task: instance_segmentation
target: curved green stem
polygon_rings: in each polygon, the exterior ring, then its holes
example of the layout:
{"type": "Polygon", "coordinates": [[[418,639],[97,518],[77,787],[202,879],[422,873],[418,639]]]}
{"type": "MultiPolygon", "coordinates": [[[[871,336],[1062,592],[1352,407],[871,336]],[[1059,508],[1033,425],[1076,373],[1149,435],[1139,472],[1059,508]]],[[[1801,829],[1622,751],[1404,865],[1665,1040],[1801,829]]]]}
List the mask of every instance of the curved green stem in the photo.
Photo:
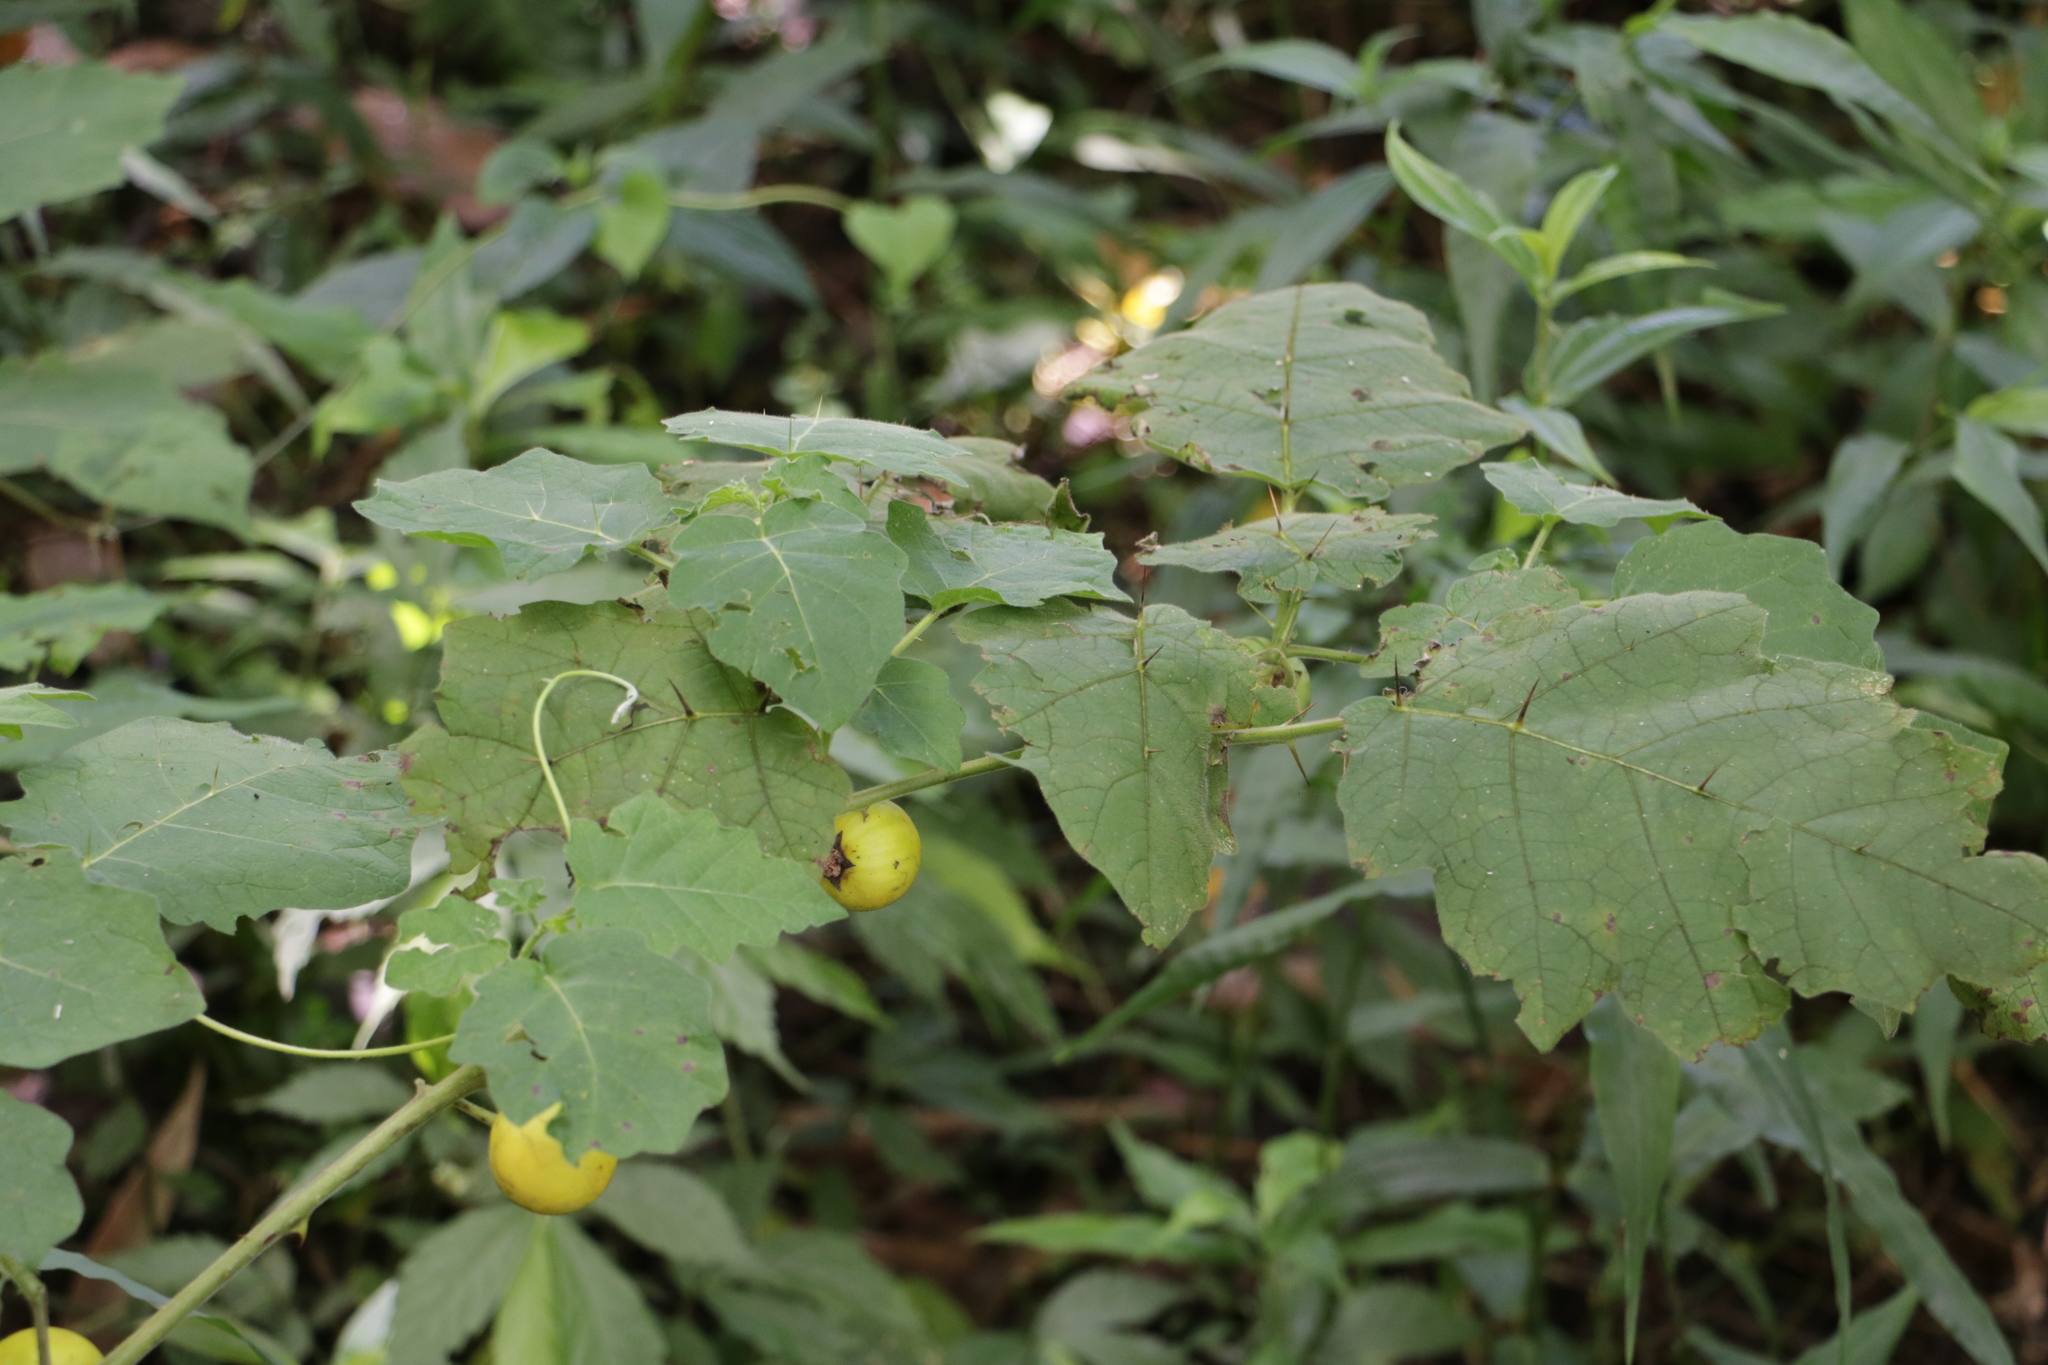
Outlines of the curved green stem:
{"type": "Polygon", "coordinates": [[[953,770],[933,769],[926,772],[854,792],[847,800],[844,810],[850,812],[923,789],[996,771],[1012,765],[1025,751],[1021,748],[1002,754],[993,754],[968,762],[953,770]]]}
{"type": "Polygon", "coordinates": [[[578,677],[591,677],[610,681],[624,688],[628,696],[613,712],[614,725],[625,718],[640,696],[636,685],[614,674],[597,670],[577,669],[552,676],[545,681],[531,712],[531,730],[535,754],[541,766],[545,781],[560,817],[562,833],[566,839],[570,832],[571,820],[564,797],[555,777],[544,747],[542,723],[546,701],[559,681],[578,677]]]}
{"type": "Polygon", "coordinates": [[[245,1234],[151,1316],[104,1358],[103,1365],[136,1365],[184,1320],[264,1251],[309,1218],[316,1209],[387,1150],[446,1109],[487,1083],[483,1068],[465,1064],[437,1084],[417,1094],[311,1180],[279,1201],[245,1234]]]}
{"type": "Polygon", "coordinates": [[[425,1048],[430,1048],[453,1041],[455,1034],[396,1045],[354,1050],[308,1048],[279,1042],[241,1031],[202,1013],[194,1017],[194,1021],[219,1034],[262,1049],[295,1056],[320,1059],[363,1060],[404,1055],[425,1048]]]}
{"type": "Polygon", "coordinates": [[[12,1281],[29,1302],[37,1350],[37,1365],[51,1365],[50,1331],[47,1290],[34,1270],[21,1261],[11,1256],[0,1254],[0,1276],[12,1281]]]}

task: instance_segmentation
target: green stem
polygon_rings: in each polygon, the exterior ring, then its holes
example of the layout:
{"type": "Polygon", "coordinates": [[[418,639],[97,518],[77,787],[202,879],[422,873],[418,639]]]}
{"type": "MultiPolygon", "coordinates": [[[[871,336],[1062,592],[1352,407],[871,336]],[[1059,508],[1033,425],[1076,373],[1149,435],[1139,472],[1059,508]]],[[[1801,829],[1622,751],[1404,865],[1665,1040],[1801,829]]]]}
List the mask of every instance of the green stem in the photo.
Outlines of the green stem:
{"type": "Polygon", "coordinates": [[[797,184],[765,186],[744,192],[720,193],[677,191],[670,195],[670,204],[677,208],[711,211],[741,211],[778,203],[806,204],[842,212],[855,202],[846,196],[821,188],[797,184]]]}
{"type": "Polygon", "coordinates": [[[1012,765],[1024,752],[1022,748],[1002,754],[993,754],[968,762],[953,770],[933,769],[926,772],[853,792],[843,810],[850,812],[923,789],[993,772],[1012,765]]]}
{"type": "Polygon", "coordinates": [[[913,643],[942,615],[946,609],[934,608],[926,613],[923,617],[910,627],[891,651],[891,656],[898,656],[913,643]]]}
{"type": "Polygon", "coordinates": [[[1559,519],[1553,516],[1546,516],[1539,531],[1524,558],[1522,568],[1526,570],[1534,568],[1537,564],[1542,551],[1552,531],[1559,519]]]}
{"type": "Polygon", "coordinates": [[[623,547],[630,553],[663,570],[672,570],[675,566],[676,561],[661,555],[638,544],[633,544],[623,547]]]}
{"type": "Polygon", "coordinates": [[[264,1251],[310,1217],[312,1213],[385,1151],[469,1094],[483,1088],[487,1079],[481,1066],[464,1065],[437,1084],[418,1093],[312,1180],[279,1202],[247,1232],[105,1357],[104,1365],[137,1365],[179,1324],[264,1251]]]}
{"type": "Polygon", "coordinates": [[[1298,615],[1307,595],[1302,591],[1285,591],[1280,594],[1280,602],[1275,621],[1272,638],[1275,648],[1285,649],[1290,642],[1298,615]]]}
{"type": "Polygon", "coordinates": [[[30,1306],[37,1349],[37,1365],[52,1365],[47,1290],[34,1271],[23,1262],[11,1256],[0,1254],[0,1274],[14,1283],[30,1306]]]}
{"type": "Polygon", "coordinates": [[[201,1013],[193,1021],[226,1037],[267,1050],[295,1056],[320,1059],[363,1060],[405,1055],[422,1049],[428,1049],[453,1041],[455,1034],[397,1045],[353,1050],[319,1049],[286,1044],[244,1032],[201,1013]]]}
{"type": "Polygon", "coordinates": [[[1232,746],[1254,746],[1290,743],[1298,739],[1315,735],[1333,733],[1342,729],[1345,723],[1340,716],[1322,720],[1262,727],[1250,727],[1220,732],[1232,746]]]}
{"type": "Polygon", "coordinates": [[[1537,381],[1529,397],[1534,407],[1549,407],[1549,386],[1548,361],[1551,342],[1553,303],[1548,297],[1539,296],[1535,301],[1537,309],[1530,374],[1537,381]]]}
{"type": "Polygon", "coordinates": [[[1294,644],[1285,646],[1285,653],[1291,657],[1295,657],[1363,665],[1372,662],[1376,656],[1357,652],[1294,644]]]}
{"type": "Polygon", "coordinates": [[[570,833],[571,821],[564,798],[546,754],[542,734],[542,721],[546,701],[558,683],[569,678],[592,677],[613,682],[626,690],[627,698],[613,713],[613,723],[619,723],[641,696],[635,684],[616,675],[598,670],[576,669],[552,676],[546,680],[532,709],[531,728],[534,749],[561,822],[561,830],[566,840],[570,833]]]}

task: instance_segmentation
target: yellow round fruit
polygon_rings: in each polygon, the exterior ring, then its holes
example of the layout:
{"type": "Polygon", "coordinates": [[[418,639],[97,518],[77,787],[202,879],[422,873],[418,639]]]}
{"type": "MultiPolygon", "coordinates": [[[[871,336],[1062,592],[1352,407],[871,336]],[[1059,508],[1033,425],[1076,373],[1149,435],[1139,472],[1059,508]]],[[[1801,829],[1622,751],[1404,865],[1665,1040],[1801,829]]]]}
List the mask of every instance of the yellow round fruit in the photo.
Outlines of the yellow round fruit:
{"type": "Polygon", "coordinates": [[[851,911],[868,911],[884,907],[901,897],[918,875],[921,858],[921,841],[915,824],[903,809],[892,802],[884,801],[837,817],[833,847],[819,860],[822,886],[835,901],[851,911]]]}
{"type": "Polygon", "coordinates": [[[554,1215],[571,1213],[592,1203],[607,1187],[617,1166],[617,1158],[596,1150],[587,1150],[573,1167],[568,1161],[559,1142],[546,1129],[562,1107],[557,1102],[521,1125],[500,1114],[493,1121],[489,1144],[490,1168],[498,1186],[513,1203],[535,1213],[554,1215]]]}
{"type": "MultiPolygon", "coordinates": [[[[51,1327],[49,1331],[50,1356],[52,1365],[93,1365],[103,1359],[102,1352],[86,1337],[63,1328],[51,1327]]],[[[35,1333],[32,1328],[18,1331],[0,1340],[0,1365],[38,1365],[39,1358],[35,1333]]]]}

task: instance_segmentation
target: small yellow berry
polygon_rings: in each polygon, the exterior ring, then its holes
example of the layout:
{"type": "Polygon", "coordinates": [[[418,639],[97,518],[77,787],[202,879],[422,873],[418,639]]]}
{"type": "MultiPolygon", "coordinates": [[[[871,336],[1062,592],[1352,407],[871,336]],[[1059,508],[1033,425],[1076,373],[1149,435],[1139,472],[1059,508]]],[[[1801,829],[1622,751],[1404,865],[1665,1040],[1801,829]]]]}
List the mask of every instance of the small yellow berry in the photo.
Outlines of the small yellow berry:
{"type": "Polygon", "coordinates": [[[592,1203],[605,1190],[617,1166],[617,1158],[594,1149],[586,1151],[575,1166],[569,1163],[558,1140],[546,1131],[562,1106],[557,1102],[523,1124],[515,1124],[500,1113],[493,1121],[489,1144],[489,1159],[493,1177],[506,1196],[519,1206],[536,1213],[553,1215],[571,1213],[592,1203]]]}
{"type": "MultiPolygon", "coordinates": [[[[49,1331],[51,1365],[94,1365],[102,1359],[102,1353],[88,1338],[67,1329],[52,1327],[49,1331]]],[[[0,1340],[0,1365],[38,1365],[39,1358],[35,1333],[32,1328],[18,1331],[0,1340]]]]}
{"type": "Polygon", "coordinates": [[[851,911],[868,911],[886,906],[902,896],[918,875],[921,858],[921,839],[911,818],[896,803],[885,801],[840,815],[835,822],[835,837],[831,849],[819,860],[822,886],[834,900],[851,911]]]}

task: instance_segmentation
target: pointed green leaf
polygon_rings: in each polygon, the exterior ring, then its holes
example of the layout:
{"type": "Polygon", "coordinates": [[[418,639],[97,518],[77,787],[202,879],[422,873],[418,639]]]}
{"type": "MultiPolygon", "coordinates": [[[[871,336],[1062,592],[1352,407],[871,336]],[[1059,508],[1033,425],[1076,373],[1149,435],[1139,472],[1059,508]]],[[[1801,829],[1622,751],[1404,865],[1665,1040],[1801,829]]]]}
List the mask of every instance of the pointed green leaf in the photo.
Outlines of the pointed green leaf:
{"type": "Polygon", "coordinates": [[[545,1220],[507,1203],[467,1211],[431,1230],[408,1254],[400,1269],[400,1287],[390,1342],[389,1365],[442,1365],[490,1322],[526,1256],[535,1226],[545,1220]]]}
{"type": "Polygon", "coordinates": [[[650,170],[630,170],[619,183],[615,197],[599,207],[599,225],[592,250],[628,280],[636,278],[666,236],[673,211],[666,183],[650,170]]]}
{"type": "Polygon", "coordinates": [[[397,948],[386,962],[385,979],[395,989],[440,996],[453,994],[468,978],[484,975],[504,961],[510,949],[497,913],[463,897],[451,896],[437,904],[407,911],[399,919],[397,948]]]}
{"type": "Polygon", "coordinates": [[[1252,71],[1352,99],[1358,98],[1361,81],[1361,68],[1359,60],[1325,43],[1299,38],[1245,43],[1183,66],[1174,75],[1178,81],[1217,70],[1252,71]]]}
{"type": "Polygon", "coordinates": [[[952,696],[948,674],[931,663],[895,656],[884,665],[874,688],[851,723],[855,729],[870,736],[889,754],[940,769],[951,770],[961,764],[961,732],[965,724],[965,714],[952,696]]]}
{"type": "Polygon", "coordinates": [[[1280,591],[1306,591],[1318,582],[1353,591],[1366,582],[1379,586],[1398,576],[1403,568],[1403,551],[1420,540],[1434,537],[1427,527],[1435,518],[1422,514],[1394,514],[1372,507],[1353,512],[1290,514],[1219,532],[1201,539],[1164,546],[1141,547],[1140,562],[1150,565],[1178,565],[1210,572],[1236,572],[1242,577],[1244,594],[1253,601],[1271,601],[1280,591]]]}
{"type": "Polygon", "coordinates": [[[1964,418],[1956,423],[1954,479],[2008,525],[2044,571],[2048,571],[2048,536],[2044,536],[2044,512],[2019,478],[2020,448],[2008,437],[1986,424],[1964,418]]]}
{"type": "Polygon", "coordinates": [[[557,686],[543,718],[543,740],[573,818],[600,819],[638,792],[651,791],[683,809],[711,809],[723,823],[750,830],[770,855],[809,860],[830,844],[832,822],[849,792],[848,779],[805,724],[784,712],[764,713],[758,688],[712,658],[704,638],[711,624],[701,613],[655,612],[646,617],[619,603],[584,606],[536,602],[505,621],[476,616],[452,623],[444,636],[437,726],[424,727],[402,745],[406,789],[421,814],[447,821],[450,853],[458,872],[476,864],[511,830],[559,823],[533,754],[531,711],[547,678],[569,670],[590,667],[623,676],[638,687],[643,703],[625,722],[612,723],[620,689],[599,679],[569,679],[557,686]]]}
{"type": "Polygon", "coordinates": [[[839,417],[776,416],[713,410],[675,416],[663,423],[668,431],[685,440],[703,440],[781,456],[822,455],[834,460],[866,465],[899,475],[947,480],[962,449],[934,432],[870,420],[839,417]]]}
{"type": "Polygon", "coordinates": [[[1225,305],[1186,331],[1169,334],[1103,365],[1073,388],[1137,410],[1136,428],[1150,444],[1198,468],[1253,476],[1287,489],[1318,483],[1347,496],[1382,498],[1390,488],[1434,479],[1521,434],[1520,422],[1470,400],[1467,381],[1438,358],[1428,322],[1414,309],[1353,284],[1318,284],[1262,294],[1225,305]]]}
{"type": "Polygon", "coordinates": [[[70,847],[80,853],[88,880],[153,895],[165,919],[231,930],[238,919],[285,906],[340,909],[398,893],[409,881],[411,841],[423,821],[407,812],[397,764],[379,753],[336,760],[323,745],[241,735],[230,726],[153,716],[81,743],[25,776],[26,795],[5,810],[16,844],[70,847]]]}
{"type": "Polygon", "coordinates": [[[769,979],[831,1009],[884,1030],[892,1026],[891,1020],[875,1000],[860,974],[840,961],[783,939],[758,949],[744,950],[747,958],[769,979]]]}
{"type": "Polygon", "coordinates": [[[684,947],[716,964],[724,962],[738,945],[767,946],[781,936],[844,917],[844,912],[824,893],[812,864],[764,855],[751,833],[723,827],[708,810],[679,811],[647,792],[613,809],[603,828],[591,821],[575,820],[567,856],[576,881],[576,910],[583,926],[628,928],[641,934],[656,952],[668,957],[684,947]]]}
{"type": "Polygon", "coordinates": [[[1672,269],[1714,269],[1713,262],[1662,251],[1630,251],[1606,257],[1589,264],[1558,287],[1554,296],[1560,301],[1595,285],[1639,274],[1672,269]]]}
{"type": "Polygon", "coordinates": [[[1968,418],[2015,434],[2048,437],[2048,387],[2005,389],[1976,398],[1965,411],[1968,418]]]}
{"type": "Polygon", "coordinates": [[[40,1265],[46,1253],[77,1230],[83,1214],[82,1200],[65,1164],[73,1139],[71,1128],[54,1113],[0,1091],[0,1150],[8,1155],[0,1165],[0,1254],[11,1256],[32,1267],[40,1265]]]}
{"type": "Polygon", "coordinates": [[[902,298],[912,283],[942,257],[952,238],[957,216],[950,202],[933,195],[913,195],[896,208],[873,203],[854,204],[842,217],[844,231],[857,248],[883,270],[891,296],[902,298]]]}
{"type": "Polygon", "coordinates": [[[683,1265],[705,1268],[742,1278],[770,1278],[769,1272],[747,1241],[727,1204],[709,1184],[679,1166],[648,1160],[623,1163],[593,1208],[621,1231],[645,1247],[683,1265]]]}
{"type": "Polygon", "coordinates": [[[485,1066],[498,1108],[518,1124],[556,1103],[565,1106],[549,1128],[572,1162],[594,1147],[621,1158],[641,1152],[671,1152],[681,1147],[697,1114],[723,1096],[726,1082],[723,1054],[711,1030],[709,989],[683,965],[651,952],[642,936],[622,929],[584,929],[555,938],[538,957],[509,962],[481,980],[449,1051],[452,1060],[485,1066]]]}
{"type": "Polygon", "coordinates": [[[1883,671],[1883,657],[1873,638],[1879,614],[1839,586],[1829,575],[1825,551],[1811,542],[1778,535],[1742,535],[1718,520],[1677,527],[1637,542],[1615,571],[1615,596],[1708,590],[1741,594],[1770,613],[1762,647],[1772,657],[1788,655],[1883,671]]]}
{"type": "Polygon", "coordinates": [[[1920,109],[1884,81],[1850,45],[1830,31],[1794,15],[1773,13],[1724,18],[1666,16],[1658,27],[1714,55],[1787,82],[1821,90],[1839,102],[1860,105],[1905,126],[1932,132],[1935,125],[1920,109]]]}
{"type": "Polygon", "coordinates": [[[1509,503],[1528,515],[1554,517],[1569,523],[1611,527],[1625,519],[1676,516],[1706,517],[1711,515],[1684,499],[1643,499],[1605,487],[1566,483],[1550,470],[1533,462],[1520,461],[1484,465],[1481,472],[1509,503]]]}
{"type": "Polygon", "coordinates": [[[1889,699],[1883,676],[1847,666],[1765,657],[1765,611],[1731,594],[1623,597],[1602,607],[1518,608],[1434,656],[1411,697],[1361,700],[1346,711],[1348,764],[1339,795],[1354,856],[1377,875],[1431,866],[1446,937],[1477,970],[1515,979],[1526,1033],[1548,1047],[1607,990],[1673,1050],[1687,1056],[1716,1040],[1750,1038],[1784,1009],[1785,997],[1764,962],[1803,994],[1837,990],[1905,1010],[1943,972],[1983,982],[2039,955],[2048,912],[2048,863],[2025,854],[1973,856],[1985,837],[1972,808],[1998,782],[1993,758],[1913,719],[1889,699]]]}
{"type": "Polygon", "coordinates": [[[1611,487],[1618,482],[1595,454],[1577,418],[1563,409],[1533,406],[1512,395],[1500,403],[1501,408],[1528,423],[1531,431],[1541,443],[1579,469],[1611,487]]]}
{"type": "Polygon", "coordinates": [[[74,673],[84,658],[109,630],[139,631],[152,624],[175,599],[123,583],[69,584],[43,592],[0,597],[0,669],[27,672],[47,663],[55,672],[74,673]]]}
{"type": "Polygon", "coordinates": [[[45,857],[0,859],[0,1062],[17,1067],[47,1067],[63,1059],[184,1022],[201,1012],[205,1004],[195,983],[178,964],[164,940],[155,905],[148,896],[87,882],[73,856],[61,853],[45,857]]]}
{"type": "Polygon", "coordinates": [[[1543,258],[1549,276],[1555,276],[1565,256],[1584,224],[1619,173],[1619,166],[1607,166],[1575,175],[1556,193],[1545,213],[1540,231],[1543,258]]]}
{"type": "Polygon", "coordinates": [[[700,515],[670,544],[676,563],[670,575],[669,596],[676,605],[719,612],[719,623],[706,637],[713,655],[775,689],[782,698],[827,733],[846,723],[865,699],[903,630],[902,576],[906,557],[886,536],[870,531],[861,519],[827,501],[789,499],[750,515],[740,509],[700,515]]]}
{"type": "Polygon", "coordinates": [[[1032,610],[989,608],[959,620],[954,631],[990,662],[974,684],[996,708],[997,721],[1028,746],[1020,765],[1034,772],[1072,847],[1104,872],[1156,947],[1169,942],[1206,899],[1209,854],[1229,846],[1219,807],[1224,786],[1218,729],[1291,714],[1293,697],[1255,696],[1263,680],[1252,650],[1174,607],[1150,607],[1136,620],[1106,609],[1059,604],[1032,610]]]}
{"type": "Polygon", "coordinates": [[[1120,602],[1129,600],[1112,582],[1117,560],[1102,544],[1102,535],[1027,525],[995,524],[976,519],[933,519],[906,500],[889,504],[888,535],[908,558],[902,589],[940,610],[967,603],[997,603],[1029,608],[1061,595],[1120,602]]]}
{"type": "Polygon", "coordinates": [[[0,70],[0,127],[8,130],[0,145],[0,223],[42,204],[64,201],[120,184],[125,176],[121,154],[130,147],[146,147],[160,139],[166,114],[184,86],[181,76],[129,74],[95,62],[66,66],[22,63],[0,70]]]}
{"type": "Polygon", "coordinates": [[[1603,1147],[1621,1195],[1625,1238],[1623,1249],[1626,1305],[1625,1359],[1633,1360],[1644,1256],[1662,1210],[1665,1184],[1671,1169],[1673,1137],[1682,1077],[1679,1061],[1657,1038],[1628,1019],[1614,996],[1607,996],[1587,1014],[1585,1030],[1590,1047],[1591,1076],[1603,1147]]]}
{"type": "Polygon", "coordinates": [[[1388,165],[1411,200],[1447,224],[1485,242],[1496,232],[1511,226],[1488,194],[1467,184],[1453,172],[1422,155],[1406,141],[1397,122],[1388,128],[1385,139],[1388,165]]]}
{"type": "Polygon", "coordinates": [[[675,519],[661,487],[643,465],[597,466],[536,448],[486,472],[447,470],[400,482],[380,480],[373,496],[355,504],[356,510],[373,522],[429,539],[464,545],[498,547],[508,571],[519,577],[538,577],[573,567],[589,551],[606,552],[636,543],[675,519]]]}
{"type": "Polygon", "coordinates": [[[553,1220],[556,1243],[554,1259],[555,1297],[563,1334],[563,1352],[545,1365],[661,1365],[670,1358],[663,1332],[639,1285],[572,1220],[553,1220]]]}
{"type": "Polygon", "coordinates": [[[40,683],[29,683],[0,689],[0,738],[20,740],[26,726],[49,728],[75,728],[80,724],[74,716],[48,703],[54,700],[94,700],[90,693],[56,689],[40,683]]]}
{"type": "Polygon", "coordinates": [[[1589,390],[1633,362],[1677,340],[1709,328],[1770,316],[1780,311],[1776,306],[1734,301],[1672,308],[1635,317],[1608,315],[1576,321],[1562,329],[1540,374],[1532,358],[1530,373],[1525,376],[1525,387],[1531,394],[1547,394],[1549,406],[1569,407],[1589,390]]]}
{"type": "Polygon", "coordinates": [[[587,323],[542,309],[498,311],[492,318],[472,382],[469,406],[472,416],[482,417],[497,399],[523,379],[552,364],[577,356],[591,345],[592,333],[587,323]]]}

